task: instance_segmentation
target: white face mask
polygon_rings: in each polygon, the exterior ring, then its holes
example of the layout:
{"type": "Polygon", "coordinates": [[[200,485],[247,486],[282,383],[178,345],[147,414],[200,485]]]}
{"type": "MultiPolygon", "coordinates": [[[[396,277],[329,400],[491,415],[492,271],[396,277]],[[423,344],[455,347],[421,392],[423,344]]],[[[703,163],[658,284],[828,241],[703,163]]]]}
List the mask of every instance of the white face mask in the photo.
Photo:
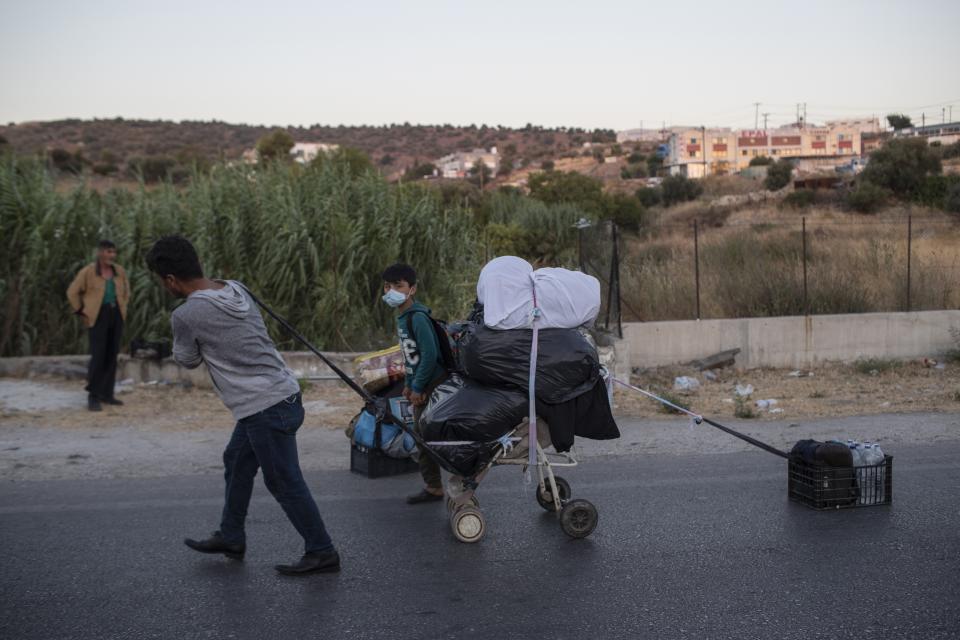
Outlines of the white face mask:
{"type": "Polygon", "coordinates": [[[391,307],[400,307],[407,299],[407,295],[392,288],[382,296],[382,300],[391,307]]]}

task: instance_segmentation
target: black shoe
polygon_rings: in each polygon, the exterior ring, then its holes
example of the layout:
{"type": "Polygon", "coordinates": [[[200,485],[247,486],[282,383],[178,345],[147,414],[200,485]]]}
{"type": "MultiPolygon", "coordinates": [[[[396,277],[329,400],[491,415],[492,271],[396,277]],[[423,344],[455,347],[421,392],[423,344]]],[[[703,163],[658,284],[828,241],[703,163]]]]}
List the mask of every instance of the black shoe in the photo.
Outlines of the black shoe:
{"type": "Polygon", "coordinates": [[[435,494],[424,489],[419,492],[411,495],[406,498],[407,504],[416,504],[439,501],[443,499],[443,494],[435,494]]]}
{"type": "Polygon", "coordinates": [[[222,554],[228,558],[238,560],[242,560],[245,553],[245,544],[231,544],[224,541],[222,534],[218,531],[214,531],[210,538],[199,541],[187,538],[183,541],[188,547],[202,553],[213,554],[222,554]]]}
{"type": "Polygon", "coordinates": [[[278,573],[285,575],[303,575],[311,573],[335,573],[340,571],[340,558],[336,549],[324,552],[311,552],[305,553],[297,563],[292,565],[276,565],[275,568],[278,573]]]}
{"type": "Polygon", "coordinates": [[[109,405],[122,406],[124,403],[120,400],[114,397],[113,397],[102,400],[102,402],[109,405]]]}
{"type": "Polygon", "coordinates": [[[88,410],[93,411],[102,411],[102,407],[100,402],[97,398],[93,396],[88,396],[88,410]]]}

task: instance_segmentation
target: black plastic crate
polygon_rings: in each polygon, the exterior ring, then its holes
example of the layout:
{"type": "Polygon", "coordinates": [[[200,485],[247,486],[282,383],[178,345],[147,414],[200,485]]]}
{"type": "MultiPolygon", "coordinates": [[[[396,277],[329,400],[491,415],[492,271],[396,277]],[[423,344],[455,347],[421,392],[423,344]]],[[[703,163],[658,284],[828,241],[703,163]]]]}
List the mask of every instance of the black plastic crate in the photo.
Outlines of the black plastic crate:
{"type": "Polygon", "coordinates": [[[418,463],[410,459],[399,459],[388,456],[378,449],[372,449],[358,445],[351,444],[351,462],[350,467],[351,471],[365,476],[369,478],[373,478],[397,475],[419,471],[418,463]]]}
{"type": "Polygon", "coordinates": [[[891,504],[892,500],[892,456],[885,455],[884,462],[874,465],[845,468],[810,464],[798,458],[790,458],[788,464],[788,493],[790,500],[802,503],[816,510],[850,508],[891,504]]]}

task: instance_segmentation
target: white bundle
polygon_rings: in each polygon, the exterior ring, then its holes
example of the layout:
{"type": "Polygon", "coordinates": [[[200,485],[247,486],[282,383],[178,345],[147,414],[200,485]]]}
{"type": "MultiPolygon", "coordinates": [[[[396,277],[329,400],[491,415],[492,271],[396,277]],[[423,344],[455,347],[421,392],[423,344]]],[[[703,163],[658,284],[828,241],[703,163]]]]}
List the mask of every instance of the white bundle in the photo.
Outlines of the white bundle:
{"type": "Polygon", "coordinates": [[[537,324],[541,328],[574,328],[591,325],[597,317],[600,307],[600,284],[597,279],[581,272],[558,268],[543,268],[535,271],[527,261],[513,256],[504,256],[491,261],[482,270],[478,281],[477,292],[479,302],[484,305],[484,324],[490,328],[506,330],[532,327],[534,302],[534,295],[541,314],[537,324]]]}

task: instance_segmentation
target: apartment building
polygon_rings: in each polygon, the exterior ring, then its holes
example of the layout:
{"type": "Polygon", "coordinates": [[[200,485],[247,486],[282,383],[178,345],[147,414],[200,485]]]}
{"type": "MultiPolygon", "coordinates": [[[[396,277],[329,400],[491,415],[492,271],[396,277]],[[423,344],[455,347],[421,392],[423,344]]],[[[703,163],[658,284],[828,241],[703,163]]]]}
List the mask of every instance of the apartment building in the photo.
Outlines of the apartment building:
{"type": "Polygon", "coordinates": [[[799,125],[759,130],[738,130],[714,128],[692,128],[670,135],[669,152],[665,163],[672,175],[684,175],[695,178],[711,175],[721,175],[742,170],[755,158],[790,159],[802,170],[813,171],[849,163],[850,159],[862,155],[863,135],[879,133],[879,123],[875,120],[848,120],[827,123],[821,126],[799,125]]]}

